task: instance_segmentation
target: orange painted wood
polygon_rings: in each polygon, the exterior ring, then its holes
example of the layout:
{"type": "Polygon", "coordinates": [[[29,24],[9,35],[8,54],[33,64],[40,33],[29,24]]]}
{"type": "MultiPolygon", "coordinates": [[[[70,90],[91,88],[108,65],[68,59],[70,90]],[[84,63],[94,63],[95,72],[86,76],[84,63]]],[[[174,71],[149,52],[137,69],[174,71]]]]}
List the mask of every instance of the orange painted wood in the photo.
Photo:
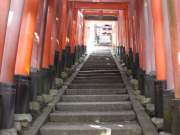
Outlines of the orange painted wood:
{"type": "Polygon", "coordinates": [[[7,1],[1,0],[0,1],[0,71],[1,73],[1,68],[2,60],[4,45],[6,31],[8,16],[10,5],[10,0],[5,0],[7,1]]]}
{"type": "Polygon", "coordinates": [[[179,47],[180,43],[180,16],[179,12],[180,6],[180,2],[179,0],[175,0],[173,1],[169,1],[169,4],[171,4],[171,7],[169,7],[169,18],[170,24],[171,43],[173,59],[173,63],[174,69],[173,67],[174,74],[174,78],[175,92],[175,96],[178,100],[180,97],[180,45],[179,47]]]}
{"type": "Polygon", "coordinates": [[[50,55],[51,45],[50,47],[51,43],[51,39],[53,26],[54,6],[54,0],[50,0],[49,2],[48,0],[48,9],[47,18],[46,31],[44,44],[43,51],[42,66],[40,67],[47,69],[49,68],[50,62],[50,55]]]}
{"type": "Polygon", "coordinates": [[[83,13],[85,15],[93,15],[106,16],[116,16],[116,18],[119,14],[119,11],[117,10],[118,11],[114,10],[116,11],[111,11],[97,10],[84,10],[83,13]]]}
{"type": "Polygon", "coordinates": [[[53,66],[54,64],[54,62],[55,52],[58,46],[57,37],[58,39],[58,31],[59,27],[58,23],[59,25],[58,19],[59,21],[58,17],[59,19],[58,14],[59,14],[58,11],[58,7],[59,5],[58,0],[55,0],[54,4],[53,17],[53,22],[52,26],[53,24],[52,29],[51,39],[50,54],[50,65],[53,66]]]}
{"type": "Polygon", "coordinates": [[[114,9],[118,10],[116,9],[121,10],[128,10],[128,2],[114,3],[108,2],[110,3],[96,2],[72,2],[75,3],[75,7],[79,9],[112,9],[116,10],[114,9]]]}
{"type": "Polygon", "coordinates": [[[61,49],[60,47],[61,51],[60,49],[61,52],[64,48],[65,49],[67,42],[67,28],[68,30],[67,26],[68,27],[67,23],[68,25],[67,19],[68,21],[68,1],[67,0],[63,0],[61,4],[62,8],[61,6],[61,18],[62,16],[60,24],[60,28],[59,32],[60,30],[59,37],[60,43],[61,49]]]}
{"type": "Polygon", "coordinates": [[[48,6],[48,0],[40,0],[40,5],[39,5],[37,18],[36,25],[36,31],[35,29],[37,36],[36,34],[37,38],[35,38],[33,45],[32,55],[31,64],[31,68],[36,70],[41,68],[42,54],[44,42],[45,32],[46,22],[46,18],[48,6]]]}
{"type": "Polygon", "coordinates": [[[32,54],[32,50],[35,31],[36,26],[36,22],[38,10],[39,0],[26,0],[25,3],[24,7],[23,16],[21,27],[21,31],[20,32],[18,48],[16,60],[15,73],[15,75],[18,75],[29,76],[30,70],[31,58],[32,54]]]}
{"type": "Polygon", "coordinates": [[[76,43],[77,39],[77,24],[78,26],[77,21],[78,13],[78,9],[73,7],[72,11],[71,22],[71,28],[70,26],[71,30],[70,35],[70,39],[71,53],[74,53],[75,52],[75,48],[77,41],[76,43]]]}
{"type": "Polygon", "coordinates": [[[153,23],[154,31],[154,35],[155,51],[156,68],[156,79],[159,80],[166,80],[166,59],[165,52],[164,39],[163,28],[163,24],[162,7],[162,1],[158,0],[151,0],[152,8],[153,23]]]}
{"type": "Polygon", "coordinates": [[[20,29],[21,21],[23,10],[24,4],[24,0],[11,0],[9,16],[8,21],[8,25],[6,29],[6,33],[4,45],[4,50],[2,59],[2,63],[0,77],[0,82],[7,83],[13,83],[14,81],[14,73],[16,57],[17,49],[18,45],[19,33],[20,29]]]}

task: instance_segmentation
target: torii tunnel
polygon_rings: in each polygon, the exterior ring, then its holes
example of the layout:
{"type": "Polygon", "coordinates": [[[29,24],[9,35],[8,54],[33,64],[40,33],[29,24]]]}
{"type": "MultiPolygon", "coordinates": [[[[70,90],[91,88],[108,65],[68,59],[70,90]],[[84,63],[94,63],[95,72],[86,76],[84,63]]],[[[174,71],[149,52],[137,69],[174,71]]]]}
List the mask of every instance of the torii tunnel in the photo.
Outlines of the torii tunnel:
{"type": "Polygon", "coordinates": [[[29,103],[33,101],[40,95],[47,94],[52,87],[55,79],[61,76],[64,71],[71,67],[85,54],[88,47],[88,21],[93,20],[101,23],[101,21],[115,21],[115,26],[116,39],[111,46],[120,60],[124,62],[128,69],[132,71],[132,76],[139,81],[138,88],[142,95],[151,98],[152,102],[155,106],[155,117],[164,119],[164,131],[171,132],[175,135],[180,135],[180,12],[180,0],[0,0],[0,129],[12,129],[14,126],[14,116],[17,114],[29,114],[29,103]]]}

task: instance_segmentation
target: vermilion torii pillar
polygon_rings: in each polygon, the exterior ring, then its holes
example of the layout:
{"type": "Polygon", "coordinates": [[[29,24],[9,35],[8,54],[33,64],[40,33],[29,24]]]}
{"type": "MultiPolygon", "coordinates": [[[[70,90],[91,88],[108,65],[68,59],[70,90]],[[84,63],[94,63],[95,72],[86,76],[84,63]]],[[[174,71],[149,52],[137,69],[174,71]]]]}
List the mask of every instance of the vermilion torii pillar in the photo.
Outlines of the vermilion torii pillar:
{"type": "Polygon", "coordinates": [[[1,117],[0,125],[0,129],[6,129],[13,128],[13,124],[14,116],[13,117],[14,111],[15,95],[14,78],[14,74],[15,62],[18,44],[19,33],[20,29],[21,21],[23,10],[24,4],[24,0],[11,0],[10,7],[10,9],[8,17],[8,21],[6,30],[6,34],[4,43],[4,47],[2,59],[2,64],[0,76],[0,86],[1,106],[2,110],[1,117]]]}
{"type": "Polygon", "coordinates": [[[34,39],[32,54],[31,63],[31,70],[30,74],[31,80],[31,96],[30,94],[31,100],[35,100],[37,95],[41,95],[43,91],[43,78],[41,72],[41,65],[43,50],[44,42],[45,32],[47,16],[48,2],[48,0],[40,0],[38,11],[38,13],[36,21],[36,29],[34,35],[35,36],[34,39]]]}
{"type": "Polygon", "coordinates": [[[48,2],[48,8],[47,19],[45,35],[43,50],[43,53],[41,67],[42,69],[41,70],[43,78],[43,85],[44,83],[43,87],[44,93],[48,93],[48,92],[51,87],[52,80],[51,80],[52,75],[52,71],[50,67],[50,52],[51,48],[52,34],[53,26],[55,11],[55,0],[51,0],[49,1],[48,2]]]}
{"type": "Polygon", "coordinates": [[[26,0],[25,3],[23,14],[23,17],[22,21],[20,34],[19,39],[18,49],[16,58],[15,75],[15,79],[17,84],[16,99],[16,104],[15,113],[18,114],[23,114],[28,113],[29,107],[30,81],[30,70],[32,51],[34,36],[34,34],[36,26],[36,22],[37,14],[38,10],[39,0],[26,0]]]}
{"type": "Polygon", "coordinates": [[[36,24],[36,29],[34,35],[35,37],[33,45],[32,57],[31,61],[31,65],[32,71],[35,71],[40,70],[41,66],[42,56],[43,47],[44,43],[45,32],[46,24],[47,13],[48,5],[48,0],[41,0],[40,3],[38,11],[38,14],[36,24]]]}
{"type": "Polygon", "coordinates": [[[6,30],[8,18],[8,16],[10,5],[10,0],[5,0],[7,1],[1,0],[0,1],[0,73],[1,71],[1,65],[3,53],[4,45],[6,30]]]}
{"type": "Polygon", "coordinates": [[[70,30],[71,28],[70,37],[70,63],[69,67],[70,66],[74,63],[75,59],[75,51],[77,43],[77,27],[78,23],[77,25],[78,13],[78,8],[77,8],[72,5],[72,12],[71,21],[71,25],[70,30]]]}
{"type": "Polygon", "coordinates": [[[175,93],[175,100],[173,100],[173,112],[172,117],[173,115],[172,130],[172,134],[174,135],[178,135],[180,131],[180,96],[180,28],[180,16],[179,12],[180,6],[180,1],[178,0],[170,0],[172,1],[167,1],[168,3],[169,12],[169,16],[171,40],[171,44],[173,60],[173,67],[174,75],[175,93]]]}
{"type": "Polygon", "coordinates": [[[154,35],[155,51],[156,72],[155,92],[155,113],[157,117],[163,117],[163,92],[166,88],[166,58],[164,41],[163,24],[163,17],[162,0],[151,0],[152,10],[152,15],[154,31],[154,35]]]}
{"type": "Polygon", "coordinates": [[[59,37],[60,45],[59,50],[60,54],[59,57],[60,73],[64,70],[65,64],[65,51],[67,43],[67,34],[68,20],[67,22],[68,18],[68,0],[64,0],[62,1],[61,2],[61,11],[60,18],[61,16],[60,21],[61,19],[60,24],[59,37]]]}

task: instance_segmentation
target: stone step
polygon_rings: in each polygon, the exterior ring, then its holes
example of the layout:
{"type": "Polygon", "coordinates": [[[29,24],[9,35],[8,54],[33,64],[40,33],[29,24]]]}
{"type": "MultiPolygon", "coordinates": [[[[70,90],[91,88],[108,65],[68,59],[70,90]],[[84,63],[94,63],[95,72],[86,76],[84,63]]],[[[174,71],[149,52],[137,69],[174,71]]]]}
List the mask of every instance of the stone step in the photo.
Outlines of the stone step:
{"type": "Polygon", "coordinates": [[[84,68],[83,66],[81,70],[114,70],[118,68],[115,66],[84,66],[84,68]]]}
{"type": "Polygon", "coordinates": [[[109,123],[103,124],[84,124],[80,123],[72,124],[51,123],[47,123],[46,125],[42,127],[40,131],[41,135],[141,135],[142,133],[141,129],[137,123],[132,123],[128,122],[130,123],[121,123],[113,124],[109,123]]]}
{"type": "Polygon", "coordinates": [[[128,121],[132,121],[136,119],[135,113],[133,111],[129,111],[113,112],[101,112],[95,111],[97,112],[55,112],[50,114],[50,121],[53,122],[70,122],[68,123],[75,122],[79,122],[83,123],[92,122],[119,122],[128,121]]]}
{"type": "Polygon", "coordinates": [[[117,70],[117,67],[116,66],[112,66],[108,65],[109,66],[105,65],[107,66],[85,66],[81,68],[81,72],[83,70],[117,70]]]}
{"type": "Polygon", "coordinates": [[[67,95],[105,95],[112,94],[110,95],[115,94],[126,94],[127,92],[127,90],[125,89],[67,89],[66,92],[67,95]]]}
{"type": "Polygon", "coordinates": [[[99,102],[109,102],[113,101],[111,102],[116,101],[125,101],[129,100],[129,96],[127,95],[65,95],[62,97],[62,101],[67,102],[96,102],[94,101],[99,102]]]}
{"type": "Polygon", "coordinates": [[[87,83],[112,83],[110,84],[117,83],[122,83],[124,82],[120,79],[79,79],[81,80],[76,79],[71,82],[73,83],[84,83],[82,84],[87,83]]]}
{"type": "Polygon", "coordinates": [[[79,79],[83,80],[92,79],[90,80],[97,79],[106,79],[104,80],[110,79],[108,80],[114,79],[118,79],[116,80],[121,79],[121,76],[111,76],[105,75],[107,76],[99,76],[85,77],[76,77],[75,80],[81,80],[79,79]]]}
{"type": "Polygon", "coordinates": [[[130,102],[126,101],[121,101],[117,102],[60,102],[56,104],[56,109],[59,111],[75,111],[73,112],[78,111],[115,111],[128,110],[132,109],[132,106],[130,102]]]}
{"type": "Polygon", "coordinates": [[[92,70],[90,71],[79,71],[79,73],[119,73],[119,70],[92,70]]]}
{"type": "Polygon", "coordinates": [[[76,76],[79,77],[84,77],[97,76],[121,76],[120,73],[82,73],[84,74],[80,73],[76,76]]]}
{"type": "Polygon", "coordinates": [[[113,85],[111,84],[103,83],[99,84],[101,83],[92,83],[82,84],[76,83],[78,84],[75,83],[73,83],[69,85],[68,88],[73,89],[84,89],[93,88],[91,89],[96,88],[94,89],[103,88],[123,88],[126,86],[124,84],[120,83],[114,83],[113,85]]]}

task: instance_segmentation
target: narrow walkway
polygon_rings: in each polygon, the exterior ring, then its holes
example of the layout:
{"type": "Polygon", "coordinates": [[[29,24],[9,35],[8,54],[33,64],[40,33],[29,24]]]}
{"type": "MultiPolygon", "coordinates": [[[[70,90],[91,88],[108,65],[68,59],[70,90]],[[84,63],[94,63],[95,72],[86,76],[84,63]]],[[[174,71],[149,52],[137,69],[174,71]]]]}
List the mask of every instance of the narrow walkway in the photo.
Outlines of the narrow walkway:
{"type": "Polygon", "coordinates": [[[122,80],[121,75],[115,63],[111,54],[110,50],[103,50],[103,52],[99,51],[93,52],[89,57],[87,61],[79,72],[78,74],[66,91],[62,99],[56,106],[56,111],[50,114],[49,121],[42,127],[40,131],[41,135],[141,135],[141,129],[136,120],[136,114],[132,109],[132,105],[129,99],[129,95],[128,95],[122,80]]]}

